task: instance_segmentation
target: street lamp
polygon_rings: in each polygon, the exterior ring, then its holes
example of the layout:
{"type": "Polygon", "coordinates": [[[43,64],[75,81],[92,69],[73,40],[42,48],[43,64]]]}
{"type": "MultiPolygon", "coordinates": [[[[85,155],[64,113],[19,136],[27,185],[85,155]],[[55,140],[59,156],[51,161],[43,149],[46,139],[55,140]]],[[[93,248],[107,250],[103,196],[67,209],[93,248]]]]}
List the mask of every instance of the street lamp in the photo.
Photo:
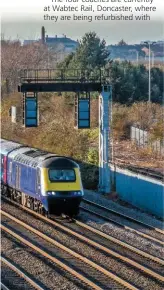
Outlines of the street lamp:
{"type": "Polygon", "coordinates": [[[149,83],[148,88],[148,97],[149,95],[148,101],[151,102],[151,61],[150,57],[151,59],[151,54],[150,45],[155,43],[156,42],[152,42],[148,41],[150,42],[144,42],[145,45],[146,43],[149,47],[149,80],[148,85],[149,83]]]}

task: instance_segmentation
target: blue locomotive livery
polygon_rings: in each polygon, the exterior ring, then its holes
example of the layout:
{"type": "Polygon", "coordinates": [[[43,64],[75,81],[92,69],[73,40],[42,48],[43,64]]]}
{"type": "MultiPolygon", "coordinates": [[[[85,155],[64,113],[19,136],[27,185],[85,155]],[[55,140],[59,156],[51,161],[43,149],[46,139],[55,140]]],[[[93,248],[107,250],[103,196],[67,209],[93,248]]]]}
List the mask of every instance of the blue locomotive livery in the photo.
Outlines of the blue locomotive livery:
{"type": "Polygon", "coordinates": [[[77,215],[79,211],[79,206],[83,196],[83,190],[79,166],[76,162],[66,157],[53,154],[10,141],[1,139],[1,179],[2,193],[8,196],[12,199],[38,212],[53,215],[59,215],[63,214],[71,216],[77,215]]]}

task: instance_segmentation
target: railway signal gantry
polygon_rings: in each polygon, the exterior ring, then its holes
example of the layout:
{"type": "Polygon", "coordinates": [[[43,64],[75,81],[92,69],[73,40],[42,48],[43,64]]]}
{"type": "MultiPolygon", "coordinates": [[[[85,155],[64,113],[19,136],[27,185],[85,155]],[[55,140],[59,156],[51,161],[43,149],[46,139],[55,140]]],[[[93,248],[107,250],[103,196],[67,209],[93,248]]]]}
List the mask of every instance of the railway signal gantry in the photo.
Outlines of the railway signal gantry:
{"type": "Polygon", "coordinates": [[[107,76],[101,69],[91,71],[93,70],[25,70],[21,72],[21,82],[18,87],[18,91],[23,93],[23,123],[25,127],[36,127],[39,125],[38,102],[38,92],[75,92],[75,128],[82,129],[90,128],[90,94],[95,91],[99,92],[99,189],[101,192],[108,193],[110,192],[110,178],[109,167],[110,153],[109,149],[111,121],[111,111],[112,89],[107,81],[107,76]]]}

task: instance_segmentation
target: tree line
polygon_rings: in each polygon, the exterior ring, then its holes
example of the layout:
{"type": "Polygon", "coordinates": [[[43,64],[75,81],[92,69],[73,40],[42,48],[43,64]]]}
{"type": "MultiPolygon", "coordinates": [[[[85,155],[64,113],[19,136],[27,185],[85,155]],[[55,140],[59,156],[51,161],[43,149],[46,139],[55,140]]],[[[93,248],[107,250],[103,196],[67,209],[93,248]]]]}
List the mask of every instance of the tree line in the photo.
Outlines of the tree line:
{"type": "MultiPolygon", "coordinates": [[[[112,85],[113,91],[113,101],[129,105],[137,101],[148,101],[148,76],[149,78],[148,70],[143,64],[135,65],[128,61],[119,62],[110,60],[110,52],[106,45],[106,42],[98,37],[95,32],[90,32],[85,34],[79,42],[79,45],[74,53],[72,53],[65,57],[64,61],[58,65],[58,68],[63,70],[72,69],[86,70],[95,72],[98,69],[105,69],[108,73],[108,77],[106,80],[112,85]]],[[[57,68],[57,64],[53,61],[54,53],[57,60],[57,52],[49,50],[47,46],[37,43],[24,46],[23,47],[19,41],[14,41],[16,42],[1,40],[1,61],[2,83],[1,82],[2,96],[17,90],[18,81],[20,70],[29,69],[38,69],[57,68]],[[51,67],[47,65],[51,63],[51,67]]],[[[151,100],[162,105],[163,99],[163,70],[156,67],[151,67],[151,100]]]]}
{"type": "MultiPolygon", "coordinates": [[[[70,69],[77,69],[93,71],[97,69],[104,69],[108,71],[108,82],[112,85],[113,91],[113,101],[118,102],[122,104],[131,104],[138,101],[148,101],[148,83],[149,73],[147,68],[143,64],[135,65],[128,61],[119,62],[110,60],[110,51],[107,49],[105,41],[100,39],[95,32],[89,32],[91,33],[86,33],[79,43],[77,50],[73,53],[67,56],[60,66],[63,70],[70,69]]],[[[154,67],[151,70],[151,101],[161,104],[163,99],[163,72],[160,68],[154,67]]]]}

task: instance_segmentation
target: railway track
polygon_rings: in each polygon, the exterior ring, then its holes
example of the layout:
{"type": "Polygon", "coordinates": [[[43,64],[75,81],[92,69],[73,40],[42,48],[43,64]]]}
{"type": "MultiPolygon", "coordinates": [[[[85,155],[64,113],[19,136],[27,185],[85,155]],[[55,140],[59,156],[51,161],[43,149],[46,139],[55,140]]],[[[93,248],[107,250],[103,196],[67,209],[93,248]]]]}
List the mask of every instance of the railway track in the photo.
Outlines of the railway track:
{"type": "Polygon", "coordinates": [[[1,289],[8,290],[17,289],[40,290],[44,290],[42,287],[29,277],[26,273],[22,271],[12,263],[8,260],[5,257],[1,256],[1,280],[4,282],[1,282],[1,289]]]}
{"type": "Polygon", "coordinates": [[[1,290],[10,290],[6,285],[1,282],[0,283],[1,290]]]}
{"type": "MultiPolygon", "coordinates": [[[[83,262],[87,268],[92,274],[91,280],[87,278],[83,275],[67,265],[63,262],[56,258],[48,252],[37,246],[33,243],[22,237],[21,234],[18,234],[14,226],[14,231],[7,227],[2,224],[2,231],[4,231],[35,251],[47,258],[80,280],[93,289],[98,289],[96,290],[105,289],[111,289],[113,282],[109,280],[113,280],[120,286],[113,285],[113,288],[122,286],[122,289],[130,289],[135,290],[137,288],[110,272],[104,268],[75,252],[54,240],[41,232],[26,224],[20,220],[3,211],[1,211],[2,216],[9,218],[13,222],[20,226],[22,226],[29,231],[35,234],[39,237],[50,243],[54,246],[65,252],[75,258],[83,262]],[[102,282],[105,278],[105,285],[100,286],[104,282],[102,282]],[[109,288],[108,283],[111,283],[109,288]],[[91,282],[95,281],[98,283],[91,282]],[[93,269],[96,270],[97,271],[93,271],[93,269]]],[[[77,264],[77,261],[74,261],[74,265],[77,264]]]]}
{"type": "MultiPolygon", "coordinates": [[[[25,208],[25,212],[26,211],[41,219],[63,231],[74,236],[84,242],[115,258],[120,260],[154,279],[158,281],[164,282],[163,276],[159,273],[161,268],[164,264],[163,260],[153,256],[138,249],[118,240],[107,235],[89,226],[78,221],[75,222],[75,224],[68,224],[74,227],[75,225],[84,229],[85,235],[81,234],[76,231],[72,230],[60,223],[53,220],[48,219],[45,217],[41,216],[34,212],[29,209],[25,208]],[[120,247],[120,251],[124,253],[124,252],[131,251],[131,255],[129,258],[120,254],[117,252],[109,249],[109,242],[115,244],[120,247]],[[152,264],[151,267],[143,266],[142,263],[144,264],[147,261],[151,261],[152,264]],[[138,259],[139,255],[141,263],[136,262],[134,258],[138,259]],[[91,234],[90,238],[86,237],[86,232],[91,234]],[[96,242],[95,235],[99,236],[96,242]],[[155,272],[156,268],[158,272],[155,272]],[[133,256],[138,256],[136,257],[133,256]]],[[[100,273],[103,273],[104,269],[101,269],[100,273]]],[[[107,287],[102,289],[108,289],[107,287]]],[[[133,289],[132,287],[127,289],[133,289]]]]}
{"type": "Polygon", "coordinates": [[[131,217],[116,211],[112,209],[110,209],[96,203],[86,199],[83,199],[83,203],[90,206],[90,208],[89,208],[85,206],[80,206],[81,210],[96,216],[108,222],[111,222],[126,229],[134,232],[143,237],[147,239],[158,243],[163,246],[164,244],[164,231],[158,228],[152,226],[146,223],[140,221],[131,217]],[[126,225],[127,220],[128,221],[128,225],[126,225]],[[95,209],[99,211],[96,212],[95,209]]]}

